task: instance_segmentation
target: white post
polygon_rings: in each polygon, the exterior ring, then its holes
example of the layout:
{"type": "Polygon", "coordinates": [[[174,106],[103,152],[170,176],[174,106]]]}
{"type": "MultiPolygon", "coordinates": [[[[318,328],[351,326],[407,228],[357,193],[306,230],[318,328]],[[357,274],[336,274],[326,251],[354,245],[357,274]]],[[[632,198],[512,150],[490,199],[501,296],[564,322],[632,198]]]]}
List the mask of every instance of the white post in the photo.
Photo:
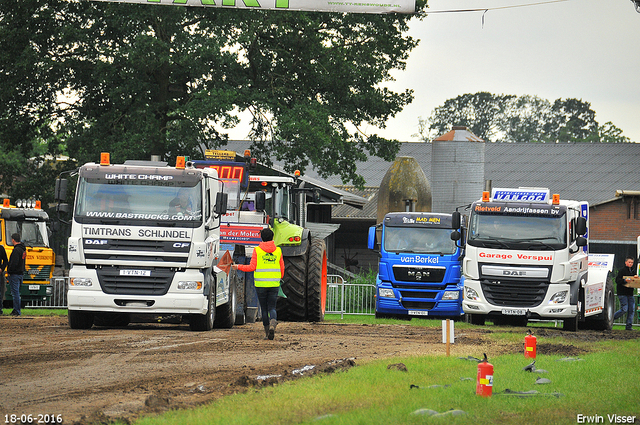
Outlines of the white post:
{"type": "Polygon", "coordinates": [[[450,354],[450,344],[454,343],[454,321],[450,320],[451,319],[447,319],[442,321],[442,332],[443,340],[442,342],[446,344],[446,355],[449,356],[450,354]]]}

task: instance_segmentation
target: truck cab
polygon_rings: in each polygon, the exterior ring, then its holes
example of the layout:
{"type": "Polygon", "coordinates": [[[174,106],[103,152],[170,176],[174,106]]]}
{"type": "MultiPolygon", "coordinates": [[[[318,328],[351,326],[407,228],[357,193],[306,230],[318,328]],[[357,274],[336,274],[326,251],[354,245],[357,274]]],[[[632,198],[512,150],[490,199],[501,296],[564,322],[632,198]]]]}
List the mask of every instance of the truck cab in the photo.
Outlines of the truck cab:
{"type": "Polygon", "coordinates": [[[123,164],[111,164],[108,155],[104,154],[100,164],[88,163],[79,168],[75,205],[68,246],[70,269],[70,282],[68,294],[69,323],[72,328],[89,328],[95,323],[117,317],[116,323],[126,324],[132,314],[151,316],[177,315],[188,321],[192,330],[209,330],[215,326],[227,328],[233,326],[236,304],[235,282],[217,265],[222,256],[219,238],[220,217],[226,210],[226,200],[221,189],[222,185],[215,170],[199,170],[188,164],[180,156],[175,168],[163,163],[147,161],[127,161],[123,164]]]}
{"type": "Polygon", "coordinates": [[[455,242],[460,238],[459,229],[453,222],[451,214],[411,212],[395,212],[386,214],[382,223],[369,229],[368,248],[379,251],[380,257],[376,282],[376,317],[399,317],[430,316],[458,318],[462,315],[462,292],[460,259],[464,249],[455,242]],[[378,230],[380,235],[380,244],[376,243],[378,230]]]}
{"type": "Polygon", "coordinates": [[[561,199],[559,195],[552,195],[548,188],[494,188],[491,193],[485,191],[482,198],[472,204],[466,246],[466,255],[463,262],[464,284],[463,308],[473,324],[483,324],[487,317],[495,323],[525,325],[529,319],[562,319],[566,330],[575,330],[586,319],[610,328],[610,290],[605,273],[589,273],[588,240],[588,203],[561,199]]]}
{"type": "MultiPolygon", "coordinates": [[[[49,232],[47,226],[49,219],[48,214],[41,208],[40,201],[30,200],[18,200],[15,205],[11,205],[9,199],[5,199],[0,209],[0,243],[4,248],[9,259],[13,248],[11,235],[17,233],[21,235],[21,239],[27,250],[27,256],[25,262],[25,271],[20,291],[22,304],[45,302],[51,301],[53,288],[51,284],[51,278],[53,274],[55,262],[55,255],[49,243],[49,232]]],[[[7,285],[4,302],[7,306],[11,304],[13,300],[11,293],[7,285]]]]}

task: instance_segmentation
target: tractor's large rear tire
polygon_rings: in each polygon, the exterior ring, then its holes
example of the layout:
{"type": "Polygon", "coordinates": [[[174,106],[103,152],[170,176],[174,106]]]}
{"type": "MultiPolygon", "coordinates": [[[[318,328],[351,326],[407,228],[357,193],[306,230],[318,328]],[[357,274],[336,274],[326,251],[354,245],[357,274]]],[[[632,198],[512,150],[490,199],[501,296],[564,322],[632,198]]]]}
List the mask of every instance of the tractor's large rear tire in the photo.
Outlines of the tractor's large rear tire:
{"type": "Polygon", "coordinates": [[[306,303],[307,293],[306,289],[307,263],[308,256],[306,252],[302,255],[288,257],[284,257],[285,269],[284,276],[282,280],[282,289],[287,298],[278,298],[277,307],[277,314],[278,320],[287,321],[295,321],[297,322],[306,321],[307,317],[306,312],[306,303]]]}
{"type": "Polygon", "coordinates": [[[311,322],[319,322],[324,320],[327,294],[327,262],[326,245],[323,239],[315,239],[311,241],[309,252],[307,272],[307,319],[311,322]]]}

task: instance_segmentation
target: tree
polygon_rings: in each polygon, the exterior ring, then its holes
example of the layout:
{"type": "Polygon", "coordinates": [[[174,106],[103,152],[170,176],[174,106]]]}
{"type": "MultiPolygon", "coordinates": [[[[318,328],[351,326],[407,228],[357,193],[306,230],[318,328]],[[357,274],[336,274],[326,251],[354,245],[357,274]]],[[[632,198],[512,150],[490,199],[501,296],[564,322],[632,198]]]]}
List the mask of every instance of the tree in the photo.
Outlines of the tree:
{"type": "MultiPolygon", "coordinates": [[[[80,163],[97,160],[101,151],[110,150],[114,163],[127,159],[147,159],[154,153],[171,162],[179,155],[202,157],[204,149],[225,146],[227,129],[238,123],[237,113],[248,109],[253,115],[251,135],[254,140],[253,150],[260,160],[269,164],[272,157],[285,160],[289,171],[314,166],[323,177],[334,174],[360,185],[364,180],[355,172],[354,162],[373,154],[391,161],[399,148],[398,142],[358,131],[365,124],[380,128],[414,98],[411,89],[398,94],[380,86],[391,79],[391,70],[404,69],[410,51],[418,42],[407,35],[409,15],[370,15],[173,7],[62,0],[20,2],[4,0],[0,15],[0,35],[12,31],[24,46],[23,53],[8,50],[1,57],[2,71],[11,69],[17,58],[23,58],[21,70],[13,70],[16,77],[33,68],[44,78],[25,81],[14,80],[0,90],[0,99],[18,102],[21,107],[3,111],[15,128],[26,111],[28,127],[19,129],[15,145],[25,146],[38,140],[52,153],[67,152],[80,163]],[[44,131],[42,116],[54,121],[50,136],[36,139],[35,131],[44,131]],[[38,94],[27,101],[16,94],[22,83],[38,94]]],[[[423,0],[417,2],[418,13],[427,6],[423,0]]],[[[24,149],[16,157],[27,158],[24,149]]]]}
{"type": "Polygon", "coordinates": [[[505,108],[507,102],[516,97],[512,95],[496,95],[486,92],[480,92],[473,94],[465,94],[445,101],[444,105],[436,108],[429,118],[430,123],[429,130],[442,134],[450,130],[452,125],[459,125],[466,126],[472,133],[486,141],[494,140],[495,136],[501,131],[500,123],[504,120],[505,108]]]}
{"type": "Polygon", "coordinates": [[[627,137],[622,134],[623,132],[620,128],[616,127],[613,123],[609,121],[604,124],[605,125],[598,126],[597,139],[593,142],[610,143],[629,143],[632,141],[627,137]]]}
{"type": "Polygon", "coordinates": [[[586,140],[590,134],[596,133],[598,129],[598,124],[595,119],[595,113],[591,108],[590,103],[575,99],[559,99],[555,100],[552,106],[550,119],[544,124],[544,130],[548,141],[555,142],[573,142],[586,140]]]}
{"type": "Polygon", "coordinates": [[[502,130],[503,138],[497,141],[505,142],[528,142],[541,141],[545,140],[544,125],[550,118],[551,114],[551,103],[547,100],[535,96],[526,95],[518,97],[514,97],[509,100],[505,108],[505,113],[502,122],[495,124],[502,130]]]}
{"type": "Polygon", "coordinates": [[[488,142],[540,142],[547,143],[570,142],[598,142],[609,143],[630,142],[629,138],[622,135],[622,131],[609,121],[601,129],[595,119],[595,113],[588,102],[576,99],[557,99],[553,103],[535,96],[494,95],[486,92],[480,92],[475,94],[466,94],[446,101],[444,105],[436,108],[428,119],[419,118],[419,133],[415,136],[427,141],[449,130],[452,125],[465,125],[477,136],[488,142]]]}
{"type": "Polygon", "coordinates": [[[71,5],[64,2],[51,0],[48,4],[32,1],[27,2],[2,0],[0,10],[0,73],[3,79],[0,89],[0,167],[2,171],[0,179],[0,190],[14,197],[27,197],[39,194],[18,192],[12,187],[16,178],[23,179],[33,175],[33,162],[29,158],[60,154],[63,148],[61,140],[54,135],[55,130],[52,126],[58,117],[57,93],[61,92],[65,86],[64,76],[67,69],[55,58],[64,54],[62,47],[66,31],[63,23],[58,20],[58,11],[71,5]]]}

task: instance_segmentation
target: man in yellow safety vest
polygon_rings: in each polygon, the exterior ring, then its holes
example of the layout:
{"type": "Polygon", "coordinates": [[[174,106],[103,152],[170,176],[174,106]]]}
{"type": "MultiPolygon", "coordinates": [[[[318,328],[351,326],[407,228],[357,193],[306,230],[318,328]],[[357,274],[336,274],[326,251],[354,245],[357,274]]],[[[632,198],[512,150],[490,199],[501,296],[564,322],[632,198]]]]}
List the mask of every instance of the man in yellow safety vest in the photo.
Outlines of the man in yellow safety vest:
{"type": "Polygon", "coordinates": [[[261,236],[262,242],[255,248],[249,265],[233,265],[232,269],[248,272],[254,272],[254,282],[256,291],[262,314],[262,318],[265,334],[265,339],[273,340],[277,323],[276,305],[279,289],[281,279],[284,275],[284,262],[281,249],[274,244],[273,239],[273,230],[266,228],[261,231],[261,236]]]}

